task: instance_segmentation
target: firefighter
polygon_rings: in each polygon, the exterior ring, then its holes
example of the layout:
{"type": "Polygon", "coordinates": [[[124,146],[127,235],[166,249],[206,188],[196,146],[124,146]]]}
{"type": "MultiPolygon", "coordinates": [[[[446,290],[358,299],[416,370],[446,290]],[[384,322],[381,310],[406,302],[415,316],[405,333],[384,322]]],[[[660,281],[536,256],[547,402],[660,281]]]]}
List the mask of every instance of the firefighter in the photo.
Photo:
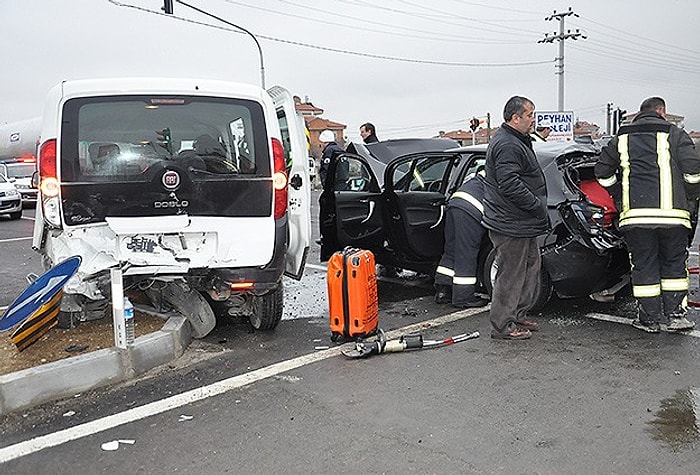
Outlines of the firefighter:
{"type": "Polygon", "coordinates": [[[687,317],[688,270],[687,265],[689,235],[691,228],[691,213],[700,191],[700,159],[692,141],[685,131],[666,121],[665,101],[657,96],[642,101],[639,113],[631,123],[620,128],[617,134],[603,150],[595,168],[595,175],[601,185],[606,187],[619,204],[619,227],[627,243],[632,265],[633,294],[638,301],[638,317],[633,323],[634,328],[657,334],[664,323],[669,331],[691,330],[695,325],[687,317]]]}
{"type": "Polygon", "coordinates": [[[452,195],[447,204],[444,233],[445,237],[444,251],[435,275],[435,301],[440,304],[449,303],[458,308],[466,308],[481,307],[488,304],[488,300],[475,295],[477,264],[477,260],[481,243],[485,230],[481,224],[481,219],[483,212],[482,200],[484,193],[484,174],[483,169],[471,179],[465,181],[459,189],[452,195]]]}

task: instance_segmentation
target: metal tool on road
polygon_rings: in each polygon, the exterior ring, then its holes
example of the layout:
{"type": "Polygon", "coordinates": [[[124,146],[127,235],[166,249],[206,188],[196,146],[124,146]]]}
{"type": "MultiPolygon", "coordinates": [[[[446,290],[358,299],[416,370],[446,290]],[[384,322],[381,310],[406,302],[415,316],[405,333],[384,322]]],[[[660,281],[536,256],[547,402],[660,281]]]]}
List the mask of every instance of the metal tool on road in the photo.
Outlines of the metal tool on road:
{"type": "Polygon", "coordinates": [[[463,341],[480,337],[479,332],[465,333],[441,340],[428,340],[423,338],[422,334],[418,333],[414,333],[403,335],[396,339],[388,340],[384,332],[380,328],[378,331],[378,340],[369,342],[365,341],[357,341],[354,348],[340,351],[346,358],[353,359],[367,358],[370,356],[383,353],[392,353],[442,347],[463,341]]]}

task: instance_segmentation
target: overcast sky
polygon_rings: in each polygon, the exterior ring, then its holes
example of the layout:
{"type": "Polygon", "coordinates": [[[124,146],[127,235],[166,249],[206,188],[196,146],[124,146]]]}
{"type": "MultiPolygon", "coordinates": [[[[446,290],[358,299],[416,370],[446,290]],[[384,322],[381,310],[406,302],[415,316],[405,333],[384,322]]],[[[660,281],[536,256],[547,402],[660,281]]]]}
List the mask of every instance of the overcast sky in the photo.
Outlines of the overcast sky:
{"type": "MultiPolygon", "coordinates": [[[[324,117],[347,125],[347,138],[357,141],[359,125],[368,120],[376,125],[380,139],[434,136],[441,130],[468,129],[468,119],[490,112],[494,126],[501,123],[503,103],[514,93],[532,98],[539,110],[558,110],[558,79],[555,66],[559,43],[537,43],[546,36],[559,31],[559,22],[544,20],[555,11],[565,13],[570,5],[578,16],[565,16],[566,30],[580,30],[588,39],[565,40],[565,110],[573,110],[576,117],[605,127],[606,103],[635,112],[643,98],[658,94],[666,99],[669,113],[685,116],[686,130],[700,130],[700,3],[696,0],[530,0],[526,1],[398,0],[191,0],[187,2],[245,28],[257,36],[262,47],[267,87],[278,84],[325,110],[324,117]]],[[[259,52],[251,38],[175,2],[175,17],[160,14],[163,0],[0,0],[2,71],[0,95],[0,124],[40,116],[47,91],[60,80],[96,77],[149,76],[212,78],[260,84],[259,52]]]]}

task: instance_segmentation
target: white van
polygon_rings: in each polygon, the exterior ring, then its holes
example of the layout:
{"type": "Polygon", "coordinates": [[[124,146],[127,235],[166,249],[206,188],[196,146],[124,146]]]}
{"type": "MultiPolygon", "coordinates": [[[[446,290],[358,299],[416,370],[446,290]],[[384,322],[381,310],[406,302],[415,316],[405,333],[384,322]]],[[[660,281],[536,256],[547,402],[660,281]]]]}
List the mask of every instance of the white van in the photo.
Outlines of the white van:
{"type": "Polygon", "coordinates": [[[141,289],[159,308],[170,307],[190,319],[194,337],[202,337],[214,327],[215,315],[247,315],[255,329],[274,329],[280,321],[283,308],[282,273],[300,279],[302,274],[310,239],[310,193],[304,123],[288,91],[278,86],[266,91],[251,85],[209,80],[161,78],[124,78],[66,81],[54,87],[48,95],[43,117],[39,158],[39,202],[32,246],[42,254],[47,268],[75,254],[83,258],[77,274],[65,285],[61,313],[84,322],[108,314],[110,299],[110,269],[121,268],[126,289],[141,289]]]}

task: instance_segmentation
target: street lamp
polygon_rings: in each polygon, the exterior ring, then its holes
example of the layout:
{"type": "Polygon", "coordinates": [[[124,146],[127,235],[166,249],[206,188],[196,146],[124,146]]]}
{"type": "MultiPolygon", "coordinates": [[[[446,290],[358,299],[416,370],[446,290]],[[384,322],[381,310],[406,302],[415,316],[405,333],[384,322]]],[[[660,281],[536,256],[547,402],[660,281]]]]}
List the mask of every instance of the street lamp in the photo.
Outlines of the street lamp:
{"type": "Polygon", "coordinates": [[[251,32],[244,28],[194,6],[180,0],[164,0],[163,11],[167,14],[173,14],[173,3],[176,2],[209,17],[213,18],[223,23],[233,27],[249,35],[254,41],[257,47],[259,53],[261,81],[261,87],[265,90],[265,75],[263,55],[262,49],[260,44],[256,37],[251,32]]]}

